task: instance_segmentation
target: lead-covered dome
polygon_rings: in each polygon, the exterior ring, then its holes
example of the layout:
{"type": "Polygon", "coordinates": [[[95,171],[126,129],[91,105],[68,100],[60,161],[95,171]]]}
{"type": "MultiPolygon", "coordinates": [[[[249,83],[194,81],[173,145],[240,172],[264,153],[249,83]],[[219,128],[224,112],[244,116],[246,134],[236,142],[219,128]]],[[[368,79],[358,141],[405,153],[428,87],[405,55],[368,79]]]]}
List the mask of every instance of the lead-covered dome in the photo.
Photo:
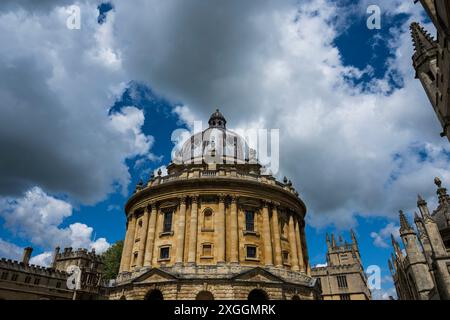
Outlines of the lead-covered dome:
{"type": "Polygon", "coordinates": [[[256,152],[248,146],[247,141],[240,135],[230,130],[226,130],[226,120],[222,113],[217,109],[211,116],[208,122],[209,126],[206,130],[197,133],[193,135],[184,143],[182,147],[175,155],[174,164],[199,164],[203,163],[210,164],[235,164],[256,163],[256,152]]]}

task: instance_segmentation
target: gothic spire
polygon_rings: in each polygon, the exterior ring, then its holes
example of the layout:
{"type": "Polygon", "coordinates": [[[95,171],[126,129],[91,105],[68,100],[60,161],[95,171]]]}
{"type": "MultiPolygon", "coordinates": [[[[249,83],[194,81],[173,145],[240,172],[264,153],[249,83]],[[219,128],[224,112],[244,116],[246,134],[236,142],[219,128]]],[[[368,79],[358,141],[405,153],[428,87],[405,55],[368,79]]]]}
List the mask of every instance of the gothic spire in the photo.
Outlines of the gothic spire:
{"type": "Polygon", "coordinates": [[[412,37],[415,50],[415,54],[414,57],[416,58],[423,54],[427,53],[430,50],[436,48],[436,43],[432,36],[417,22],[413,22],[410,27],[411,31],[411,35],[412,37]]]}
{"type": "Polygon", "coordinates": [[[399,211],[400,221],[400,233],[403,234],[407,233],[414,232],[414,231],[408,221],[403,211],[401,210],[399,211]]]}
{"type": "Polygon", "coordinates": [[[352,242],[353,244],[357,244],[358,243],[357,240],[355,232],[354,233],[353,229],[350,230],[352,242]]]}

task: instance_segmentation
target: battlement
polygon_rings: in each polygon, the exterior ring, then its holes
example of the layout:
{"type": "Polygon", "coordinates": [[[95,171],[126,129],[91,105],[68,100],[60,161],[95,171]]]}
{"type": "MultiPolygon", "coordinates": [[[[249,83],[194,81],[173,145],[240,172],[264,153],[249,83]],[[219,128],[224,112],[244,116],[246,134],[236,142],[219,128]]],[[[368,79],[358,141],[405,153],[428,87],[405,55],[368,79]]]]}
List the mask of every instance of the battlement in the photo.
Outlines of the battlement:
{"type": "Polygon", "coordinates": [[[87,249],[83,248],[78,248],[77,250],[73,250],[73,248],[69,247],[65,248],[62,252],[58,252],[55,256],[56,260],[79,259],[83,259],[90,260],[94,262],[103,263],[103,261],[100,255],[96,254],[95,250],[89,251],[87,249]]]}
{"type": "Polygon", "coordinates": [[[67,277],[67,273],[63,271],[55,270],[51,268],[29,264],[25,264],[21,262],[14,260],[4,258],[0,258],[0,269],[6,269],[12,271],[27,273],[34,275],[49,277],[64,279],[68,278],[67,277]]]}
{"type": "Polygon", "coordinates": [[[361,271],[361,267],[360,265],[355,263],[356,264],[345,264],[332,266],[316,267],[311,268],[311,273],[315,274],[323,272],[335,273],[350,272],[357,272],[361,271]]]}

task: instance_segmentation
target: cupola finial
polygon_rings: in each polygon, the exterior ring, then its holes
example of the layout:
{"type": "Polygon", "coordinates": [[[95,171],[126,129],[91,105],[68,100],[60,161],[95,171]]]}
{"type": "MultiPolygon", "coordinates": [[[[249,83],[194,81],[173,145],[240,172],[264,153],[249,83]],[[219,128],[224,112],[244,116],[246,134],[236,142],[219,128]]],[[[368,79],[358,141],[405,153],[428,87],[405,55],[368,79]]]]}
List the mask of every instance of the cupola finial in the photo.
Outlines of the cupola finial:
{"type": "Polygon", "coordinates": [[[226,129],[226,124],[227,122],[225,118],[219,110],[220,109],[216,109],[216,110],[211,116],[208,122],[210,128],[219,128],[226,129]]]}

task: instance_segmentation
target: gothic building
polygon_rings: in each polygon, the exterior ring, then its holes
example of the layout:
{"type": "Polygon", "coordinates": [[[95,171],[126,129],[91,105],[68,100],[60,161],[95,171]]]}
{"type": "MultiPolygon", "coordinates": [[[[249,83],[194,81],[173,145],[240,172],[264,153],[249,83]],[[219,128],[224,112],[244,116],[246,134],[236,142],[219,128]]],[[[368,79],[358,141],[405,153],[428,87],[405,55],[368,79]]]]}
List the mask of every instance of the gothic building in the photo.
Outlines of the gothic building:
{"type": "Polygon", "coordinates": [[[417,203],[420,213],[420,217],[416,212],[414,221],[417,229],[417,233],[410,224],[404,213],[400,210],[400,235],[404,248],[403,252],[399,244],[392,235],[394,251],[389,262],[389,266],[394,282],[398,298],[402,300],[450,300],[450,198],[440,180],[436,177],[437,192],[439,203],[438,207],[430,214],[426,201],[420,195],[417,203]]]}
{"type": "Polygon", "coordinates": [[[413,58],[413,65],[416,71],[416,76],[421,82],[424,88],[443,129],[441,136],[450,139],[450,102],[449,98],[450,90],[450,51],[449,47],[450,27],[450,2],[447,0],[420,0],[437,31],[437,40],[434,40],[432,36],[424,30],[424,28],[415,22],[411,24],[411,30],[415,51],[413,58]]]}
{"type": "Polygon", "coordinates": [[[326,258],[327,262],[325,267],[316,267],[312,269],[311,273],[313,277],[318,278],[322,293],[322,300],[371,300],[371,293],[367,284],[367,278],[365,274],[356,237],[353,231],[351,231],[351,241],[349,244],[340,237],[337,243],[334,234],[326,236],[327,251],[326,258]]]}
{"type": "Polygon", "coordinates": [[[96,255],[95,251],[89,252],[85,249],[72,250],[72,248],[65,248],[63,252],[59,252],[59,248],[55,249],[50,268],[29,264],[33,248],[27,246],[24,250],[21,262],[3,258],[0,261],[0,300],[82,300],[101,299],[105,297],[104,287],[102,285],[103,263],[100,256],[96,255]],[[76,291],[67,287],[67,281],[70,275],[66,272],[68,266],[75,266],[79,267],[81,271],[80,286],[76,291]]]}
{"type": "Polygon", "coordinates": [[[199,299],[227,299],[234,300],[257,299],[320,299],[318,283],[311,275],[305,235],[305,223],[306,207],[290,181],[279,182],[270,174],[263,173],[254,151],[249,147],[244,138],[226,128],[227,121],[218,110],[210,116],[207,129],[194,135],[187,140],[167,169],[167,175],[163,176],[161,170],[145,184],[140,183],[126,204],[127,225],[119,276],[109,293],[110,299],[199,299]]]}

